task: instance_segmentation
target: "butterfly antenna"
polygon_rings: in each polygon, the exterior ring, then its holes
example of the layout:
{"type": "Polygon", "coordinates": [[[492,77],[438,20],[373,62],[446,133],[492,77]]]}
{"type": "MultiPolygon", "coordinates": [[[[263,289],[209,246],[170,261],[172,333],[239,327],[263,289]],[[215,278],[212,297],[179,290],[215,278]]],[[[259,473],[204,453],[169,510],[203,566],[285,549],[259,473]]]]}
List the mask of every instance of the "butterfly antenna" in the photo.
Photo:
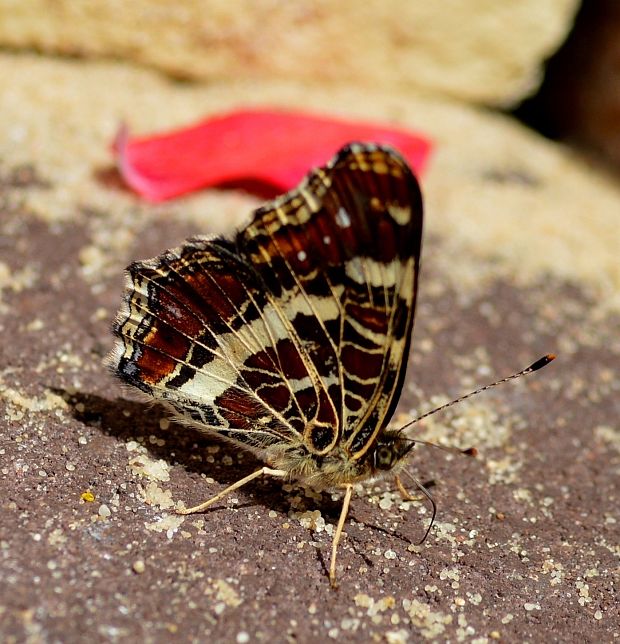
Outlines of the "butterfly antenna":
{"type": "MultiPolygon", "coordinates": [[[[509,376],[479,388],[469,393],[455,399],[417,417],[400,428],[400,432],[423,419],[482,392],[509,381],[531,373],[542,368],[554,360],[556,356],[552,354],[547,354],[530,365],[526,368],[509,376]]],[[[455,451],[453,449],[431,443],[415,440],[416,443],[426,444],[450,451],[455,451]]],[[[455,450],[466,454],[473,455],[477,454],[475,448],[471,448],[464,450],[455,450]]]]}

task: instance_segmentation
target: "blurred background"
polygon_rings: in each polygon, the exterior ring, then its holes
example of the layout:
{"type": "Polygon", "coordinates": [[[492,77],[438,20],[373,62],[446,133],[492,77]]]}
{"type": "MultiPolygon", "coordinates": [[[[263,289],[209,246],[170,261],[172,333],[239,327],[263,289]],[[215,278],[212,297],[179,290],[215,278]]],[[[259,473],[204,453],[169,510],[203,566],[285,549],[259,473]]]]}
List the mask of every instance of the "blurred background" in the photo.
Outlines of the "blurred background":
{"type": "Polygon", "coordinates": [[[620,166],[620,3],[613,0],[590,0],[581,4],[568,34],[558,49],[545,63],[545,74],[536,92],[515,109],[515,114],[526,123],[547,136],[576,144],[582,149],[610,162],[617,173],[620,166]]]}
{"type": "Polygon", "coordinates": [[[613,0],[527,0],[517,3],[491,3],[478,0],[451,0],[441,3],[401,1],[340,2],[337,7],[327,0],[284,2],[273,0],[228,3],[216,0],[175,2],[139,0],[129,3],[118,0],[25,0],[0,0],[0,47],[10,50],[97,60],[120,60],[151,67],[178,79],[206,82],[248,79],[256,83],[287,79],[312,83],[344,83],[390,93],[415,88],[470,103],[508,110],[545,135],[578,143],[616,164],[620,163],[620,5],[613,0]]]}

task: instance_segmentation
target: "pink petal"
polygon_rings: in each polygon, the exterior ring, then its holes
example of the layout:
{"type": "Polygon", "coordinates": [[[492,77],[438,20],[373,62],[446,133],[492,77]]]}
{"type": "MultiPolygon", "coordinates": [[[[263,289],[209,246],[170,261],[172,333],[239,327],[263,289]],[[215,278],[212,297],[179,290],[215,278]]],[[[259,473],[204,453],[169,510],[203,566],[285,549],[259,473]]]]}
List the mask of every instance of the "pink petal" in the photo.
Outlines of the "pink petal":
{"type": "Polygon", "coordinates": [[[195,125],[163,134],[140,138],[131,138],[123,127],[119,133],[114,146],[120,173],[131,188],[150,201],[163,201],[204,187],[231,184],[266,184],[276,194],[293,188],[311,168],[326,163],[342,145],[354,141],[369,141],[391,145],[402,153],[417,174],[422,171],[432,147],[429,139],[404,130],[370,123],[350,121],[293,112],[270,110],[243,110],[207,119],[195,125]]]}

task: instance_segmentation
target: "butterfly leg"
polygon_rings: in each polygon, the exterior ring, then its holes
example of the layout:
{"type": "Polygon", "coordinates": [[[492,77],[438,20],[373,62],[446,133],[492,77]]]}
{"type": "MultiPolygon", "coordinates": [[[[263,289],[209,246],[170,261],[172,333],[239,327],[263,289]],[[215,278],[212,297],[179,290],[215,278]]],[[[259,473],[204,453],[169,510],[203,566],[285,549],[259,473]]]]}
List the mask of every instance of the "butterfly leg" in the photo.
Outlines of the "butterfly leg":
{"type": "Polygon", "coordinates": [[[400,478],[397,474],[395,477],[395,483],[404,501],[415,501],[420,499],[420,497],[415,496],[410,493],[404,486],[400,478]]]}
{"type": "Polygon", "coordinates": [[[268,467],[263,467],[258,470],[234,483],[206,501],[196,506],[189,508],[184,508],[177,510],[177,514],[185,515],[200,512],[206,509],[230,493],[262,475],[269,475],[275,477],[284,477],[288,474],[285,471],[272,469],[268,467]]]}
{"type": "Polygon", "coordinates": [[[336,575],[336,558],[338,545],[340,540],[348,512],[353,490],[353,486],[349,484],[345,486],[345,494],[342,508],[339,520],[334,537],[332,545],[332,550],[329,577],[332,588],[337,588],[336,575]]]}

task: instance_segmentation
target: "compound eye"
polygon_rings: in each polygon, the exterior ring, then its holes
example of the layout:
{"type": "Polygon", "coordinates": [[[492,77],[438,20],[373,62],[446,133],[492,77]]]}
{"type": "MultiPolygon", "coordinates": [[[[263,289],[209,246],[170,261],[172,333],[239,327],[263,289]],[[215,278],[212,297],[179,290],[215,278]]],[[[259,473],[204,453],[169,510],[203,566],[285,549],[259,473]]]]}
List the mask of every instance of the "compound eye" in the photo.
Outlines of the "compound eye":
{"type": "Polygon", "coordinates": [[[387,446],[380,446],[377,451],[377,457],[376,461],[378,469],[389,469],[392,464],[392,450],[387,446]]]}

